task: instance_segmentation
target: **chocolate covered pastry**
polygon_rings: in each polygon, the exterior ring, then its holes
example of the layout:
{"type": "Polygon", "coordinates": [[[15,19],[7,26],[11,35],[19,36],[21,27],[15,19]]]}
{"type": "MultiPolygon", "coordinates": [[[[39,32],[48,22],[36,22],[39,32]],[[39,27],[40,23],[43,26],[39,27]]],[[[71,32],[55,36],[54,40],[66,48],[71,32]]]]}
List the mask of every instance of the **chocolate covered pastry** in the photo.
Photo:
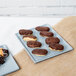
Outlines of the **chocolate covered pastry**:
{"type": "Polygon", "coordinates": [[[32,54],[34,54],[38,56],[44,56],[49,52],[45,49],[34,49],[32,52],[32,54]]]}
{"type": "Polygon", "coordinates": [[[32,48],[36,48],[41,47],[42,44],[40,42],[36,41],[28,41],[27,44],[28,47],[32,48]]]}
{"type": "Polygon", "coordinates": [[[0,49],[0,64],[6,63],[5,62],[5,58],[8,57],[9,53],[8,50],[1,48],[0,49]]]}
{"type": "Polygon", "coordinates": [[[47,27],[39,26],[35,28],[37,31],[49,31],[50,30],[49,27],[47,27]]]}
{"type": "Polygon", "coordinates": [[[59,43],[60,42],[59,38],[55,37],[48,37],[50,38],[46,38],[45,42],[48,44],[55,43],[59,43]]]}
{"type": "Polygon", "coordinates": [[[37,39],[37,37],[35,36],[29,35],[25,35],[24,37],[23,35],[23,40],[26,41],[36,41],[37,39]]]}
{"type": "Polygon", "coordinates": [[[49,45],[49,46],[51,50],[62,51],[64,48],[64,46],[58,43],[53,43],[49,45]]]}
{"type": "Polygon", "coordinates": [[[52,37],[54,34],[52,32],[42,31],[40,33],[41,36],[46,37],[52,37]]]}
{"type": "Polygon", "coordinates": [[[34,33],[32,32],[34,31],[30,30],[21,29],[20,31],[19,29],[19,34],[22,35],[32,35],[34,33]]]}

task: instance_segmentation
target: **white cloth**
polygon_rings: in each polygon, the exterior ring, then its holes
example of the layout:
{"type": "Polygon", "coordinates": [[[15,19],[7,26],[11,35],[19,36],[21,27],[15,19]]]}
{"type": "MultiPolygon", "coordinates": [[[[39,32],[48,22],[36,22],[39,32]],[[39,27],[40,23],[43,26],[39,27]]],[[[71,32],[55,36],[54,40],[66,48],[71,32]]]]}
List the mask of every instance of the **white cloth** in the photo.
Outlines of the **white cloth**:
{"type": "Polygon", "coordinates": [[[41,18],[37,17],[31,18],[33,17],[29,18],[31,17],[0,17],[0,45],[6,44],[13,55],[14,55],[20,51],[20,50],[24,48],[23,46],[17,38],[15,34],[16,32],[17,34],[18,30],[24,28],[25,29],[29,29],[40,25],[47,24],[54,25],[59,22],[62,18],[41,18]]]}

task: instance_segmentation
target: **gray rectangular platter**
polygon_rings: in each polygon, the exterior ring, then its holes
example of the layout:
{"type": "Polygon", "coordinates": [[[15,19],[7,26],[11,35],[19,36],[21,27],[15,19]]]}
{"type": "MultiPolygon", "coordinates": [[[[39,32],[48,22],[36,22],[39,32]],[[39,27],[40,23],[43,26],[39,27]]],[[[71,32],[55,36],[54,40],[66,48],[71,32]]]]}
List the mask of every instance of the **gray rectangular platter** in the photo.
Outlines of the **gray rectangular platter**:
{"type": "MultiPolygon", "coordinates": [[[[5,63],[4,64],[0,64],[0,76],[4,76],[5,75],[16,71],[19,70],[19,67],[12,56],[10,52],[9,53],[9,55],[6,59],[5,63]]],[[[0,48],[8,49],[8,52],[9,50],[7,46],[6,45],[2,45],[1,47],[0,45],[0,48]]]]}
{"type": "MultiPolygon", "coordinates": [[[[45,60],[49,58],[51,58],[64,53],[70,51],[74,49],[60,36],[50,25],[46,24],[41,26],[44,26],[49,27],[51,32],[55,33],[54,34],[54,37],[58,37],[60,40],[60,45],[61,43],[64,47],[64,50],[62,51],[56,51],[50,50],[48,46],[45,42],[46,37],[39,36],[41,35],[39,34],[40,32],[36,30],[34,29],[36,28],[29,29],[33,31],[33,35],[37,37],[37,41],[41,42],[42,44],[42,46],[38,49],[47,49],[48,53],[46,56],[34,56],[36,55],[32,54],[32,50],[36,48],[30,48],[27,46],[27,42],[23,40],[21,35],[18,33],[16,33],[16,35],[23,45],[25,47],[26,51],[31,58],[34,62],[35,63],[37,63],[41,61],[45,60]]],[[[24,29],[25,29],[25,28],[24,27],[24,29]]]]}

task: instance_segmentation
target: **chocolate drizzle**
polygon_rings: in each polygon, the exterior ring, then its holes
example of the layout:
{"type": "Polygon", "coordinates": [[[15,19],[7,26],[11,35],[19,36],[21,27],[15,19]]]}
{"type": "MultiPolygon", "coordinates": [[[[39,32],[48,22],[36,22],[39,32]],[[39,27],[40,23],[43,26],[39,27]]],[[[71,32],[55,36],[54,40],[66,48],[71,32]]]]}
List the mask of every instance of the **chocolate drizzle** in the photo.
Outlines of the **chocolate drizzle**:
{"type": "Polygon", "coordinates": [[[33,48],[37,47],[41,47],[42,44],[40,42],[36,41],[28,41],[27,44],[27,46],[33,48]]]}
{"type": "Polygon", "coordinates": [[[49,31],[50,30],[49,27],[45,27],[39,26],[35,28],[37,31],[49,31]]]}
{"type": "Polygon", "coordinates": [[[48,46],[51,48],[57,50],[63,50],[64,48],[64,46],[60,44],[56,43],[53,43],[48,46]]]}
{"type": "Polygon", "coordinates": [[[34,54],[39,55],[45,55],[49,52],[45,49],[35,49],[31,52],[34,54]]]}
{"type": "Polygon", "coordinates": [[[41,36],[52,37],[54,34],[52,32],[42,31],[40,33],[41,36]]]}
{"type": "Polygon", "coordinates": [[[31,35],[33,32],[30,30],[21,29],[20,31],[19,29],[19,34],[22,35],[31,35]]]}
{"type": "Polygon", "coordinates": [[[60,42],[59,38],[55,37],[48,37],[50,38],[46,38],[45,42],[48,44],[55,43],[59,43],[60,42]]]}

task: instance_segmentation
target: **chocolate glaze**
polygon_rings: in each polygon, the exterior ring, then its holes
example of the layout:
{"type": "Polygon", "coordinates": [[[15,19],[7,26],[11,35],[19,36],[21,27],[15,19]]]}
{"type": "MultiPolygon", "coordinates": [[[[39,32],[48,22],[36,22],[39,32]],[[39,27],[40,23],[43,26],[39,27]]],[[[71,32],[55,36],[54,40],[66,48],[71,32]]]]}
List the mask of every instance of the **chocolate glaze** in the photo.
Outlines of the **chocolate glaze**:
{"type": "Polygon", "coordinates": [[[52,32],[42,31],[40,33],[41,36],[52,37],[54,34],[52,32]]]}
{"type": "Polygon", "coordinates": [[[7,49],[2,49],[4,55],[2,57],[0,54],[0,64],[6,63],[5,62],[5,58],[8,57],[9,53],[7,49]]]}
{"type": "Polygon", "coordinates": [[[39,55],[45,55],[49,52],[45,49],[35,49],[31,52],[34,54],[39,55]]]}
{"type": "Polygon", "coordinates": [[[35,28],[37,31],[49,31],[50,30],[49,27],[45,27],[39,26],[35,28]]]}
{"type": "Polygon", "coordinates": [[[46,38],[45,42],[48,44],[55,43],[59,43],[60,42],[59,38],[55,37],[48,37],[50,38],[46,38]]]}
{"type": "Polygon", "coordinates": [[[28,35],[24,35],[23,38],[29,37],[30,38],[36,39],[37,37],[36,36],[28,35]]]}
{"type": "Polygon", "coordinates": [[[31,30],[29,30],[21,29],[20,31],[19,29],[19,34],[22,35],[29,35],[33,33],[31,30]]]}
{"type": "Polygon", "coordinates": [[[27,44],[27,46],[33,48],[37,47],[41,47],[42,44],[40,42],[36,41],[28,41],[27,44]]]}
{"type": "Polygon", "coordinates": [[[63,50],[64,48],[64,46],[60,44],[56,43],[53,43],[48,46],[51,48],[57,50],[63,50]]]}
{"type": "Polygon", "coordinates": [[[0,55],[0,64],[1,64],[5,63],[4,58],[4,57],[0,55]]]}

